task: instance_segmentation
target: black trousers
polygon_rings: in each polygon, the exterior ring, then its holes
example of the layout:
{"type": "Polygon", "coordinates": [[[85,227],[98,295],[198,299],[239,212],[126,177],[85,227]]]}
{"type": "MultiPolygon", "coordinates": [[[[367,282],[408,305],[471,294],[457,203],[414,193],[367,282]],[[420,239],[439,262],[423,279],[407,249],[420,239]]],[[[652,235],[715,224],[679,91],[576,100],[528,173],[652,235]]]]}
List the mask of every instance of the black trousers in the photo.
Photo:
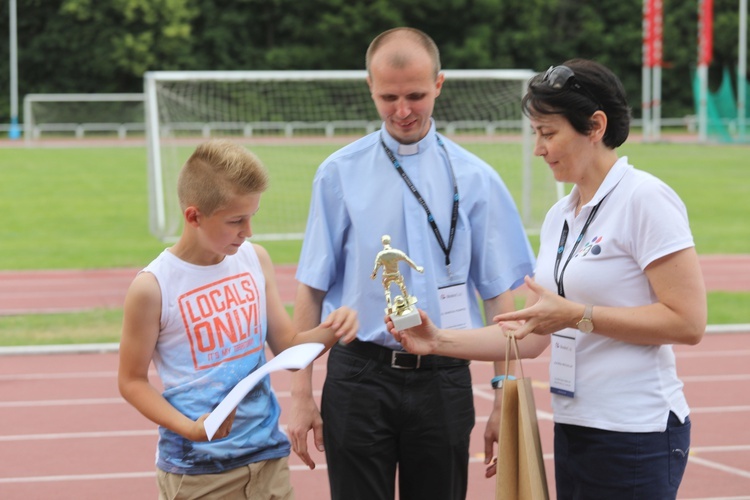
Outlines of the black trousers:
{"type": "Polygon", "coordinates": [[[367,357],[337,344],[329,353],[327,375],[323,391],[321,408],[324,425],[324,438],[332,500],[392,500],[395,496],[395,482],[398,474],[399,496],[402,500],[464,500],[467,492],[470,435],[475,419],[469,366],[433,366],[410,369],[393,368],[388,363],[367,357]]]}
{"type": "Polygon", "coordinates": [[[650,500],[654,499],[665,500],[675,499],[687,464],[690,445],[691,424],[689,417],[682,424],[675,414],[670,412],[666,431],[641,433],[616,432],[566,424],[555,423],[554,440],[555,468],[557,496],[558,500],[650,500]]]}

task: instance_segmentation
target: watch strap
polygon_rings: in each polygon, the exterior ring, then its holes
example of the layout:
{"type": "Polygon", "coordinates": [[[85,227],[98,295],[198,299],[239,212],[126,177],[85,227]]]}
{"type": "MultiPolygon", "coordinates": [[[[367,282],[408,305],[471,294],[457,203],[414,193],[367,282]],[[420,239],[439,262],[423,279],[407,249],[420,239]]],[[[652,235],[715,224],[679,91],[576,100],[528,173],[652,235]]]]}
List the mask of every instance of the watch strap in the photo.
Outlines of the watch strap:
{"type": "Polygon", "coordinates": [[[588,303],[585,307],[584,314],[582,318],[588,320],[588,321],[592,321],[593,309],[593,305],[588,303]]]}
{"type": "Polygon", "coordinates": [[[502,388],[503,382],[503,381],[508,380],[516,380],[516,377],[512,375],[498,375],[500,376],[496,376],[491,379],[491,385],[493,389],[498,389],[502,388]]]}
{"type": "Polygon", "coordinates": [[[588,333],[593,330],[593,304],[586,304],[585,306],[583,315],[580,320],[576,323],[576,327],[580,330],[588,333]],[[582,327],[582,323],[586,325],[586,327],[582,327]]]}

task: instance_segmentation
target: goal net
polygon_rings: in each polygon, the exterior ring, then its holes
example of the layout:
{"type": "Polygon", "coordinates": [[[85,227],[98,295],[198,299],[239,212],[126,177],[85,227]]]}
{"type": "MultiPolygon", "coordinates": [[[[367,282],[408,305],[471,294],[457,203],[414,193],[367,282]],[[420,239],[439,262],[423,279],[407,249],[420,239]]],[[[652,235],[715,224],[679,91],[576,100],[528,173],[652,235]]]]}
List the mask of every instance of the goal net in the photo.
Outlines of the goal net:
{"type": "Polygon", "coordinates": [[[132,133],[143,135],[144,95],[140,93],[78,93],[56,94],[27,94],[24,98],[24,136],[27,143],[46,137],[74,137],[79,138],[102,135],[109,136],[118,135],[121,139],[132,133]]]}
{"type": "MultiPolygon", "coordinates": [[[[180,168],[198,144],[211,137],[227,137],[247,146],[260,157],[269,170],[272,184],[263,197],[261,214],[253,220],[253,240],[302,238],[306,222],[313,177],[318,166],[327,156],[342,146],[380,127],[381,123],[369,93],[365,71],[252,71],[206,72],[156,71],[144,75],[149,175],[150,228],[154,235],[165,241],[174,240],[180,234],[182,219],[176,195],[176,181],[180,168]]],[[[439,131],[485,160],[499,172],[515,199],[528,230],[536,231],[546,211],[557,198],[558,191],[548,169],[534,165],[530,125],[521,112],[520,102],[528,80],[534,73],[528,70],[445,70],[446,79],[433,114],[439,131]]]]}

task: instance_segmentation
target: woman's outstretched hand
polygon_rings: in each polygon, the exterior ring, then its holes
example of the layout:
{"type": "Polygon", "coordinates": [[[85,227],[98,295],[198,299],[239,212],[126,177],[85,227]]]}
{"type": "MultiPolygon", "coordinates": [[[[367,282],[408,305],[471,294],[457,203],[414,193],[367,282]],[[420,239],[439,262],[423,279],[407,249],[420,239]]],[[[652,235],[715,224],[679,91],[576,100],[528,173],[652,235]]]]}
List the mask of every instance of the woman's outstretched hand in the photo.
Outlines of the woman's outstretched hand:
{"type": "Polygon", "coordinates": [[[435,349],[438,343],[439,334],[439,330],[430,319],[428,315],[423,310],[419,309],[421,324],[401,331],[397,330],[389,316],[384,317],[387,329],[400,344],[409,352],[422,355],[431,354],[435,349]]]}
{"type": "Polygon", "coordinates": [[[536,302],[532,305],[523,309],[498,315],[493,318],[494,322],[498,323],[506,334],[512,334],[519,340],[531,333],[548,335],[571,326],[571,321],[575,322],[578,305],[554,293],[538,284],[530,277],[526,275],[525,282],[531,292],[535,294],[537,298],[536,302]]]}

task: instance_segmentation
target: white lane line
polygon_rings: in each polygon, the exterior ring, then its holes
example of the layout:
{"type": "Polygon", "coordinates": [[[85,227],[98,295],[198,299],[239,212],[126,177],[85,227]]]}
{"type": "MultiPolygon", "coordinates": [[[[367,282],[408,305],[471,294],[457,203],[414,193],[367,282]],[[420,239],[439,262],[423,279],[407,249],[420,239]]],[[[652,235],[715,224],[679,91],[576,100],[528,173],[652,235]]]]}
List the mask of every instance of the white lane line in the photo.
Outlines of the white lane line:
{"type": "Polygon", "coordinates": [[[87,378],[113,378],[117,376],[117,371],[102,371],[100,372],[81,372],[59,373],[38,373],[16,374],[4,374],[0,375],[0,381],[42,380],[80,379],[87,378]]]}
{"type": "MultiPolygon", "coordinates": [[[[92,371],[90,372],[76,372],[40,373],[12,374],[0,374],[0,381],[42,380],[78,379],[95,378],[117,378],[117,371],[92,371]]],[[[158,376],[157,372],[153,370],[148,372],[148,376],[158,376]]]]}
{"type": "MultiPolygon", "coordinates": [[[[0,381],[29,380],[48,380],[86,378],[116,378],[118,371],[111,371],[71,372],[48,372],[17,374],[0,374],[0,381]]],[[[691,351],[681,351],[675,353],[677,357],[697,358],[708,357],[745,357],[750,356],[750,350],[746,349],[744,350],[728,350],[706,351],[697,352],[691,351]]],[[[683,380],[705,381],[742,380],[750,379],[750,374],[741,374],[724,376],[720,375],[714,376],[684,376],[680,378],[683,380]],[[726,379],[720,377],[730,377],[726,379]]],[[[549,364],[549,357],[524,360],[524,364],[537,363],[549,364]]],[[[326,368],[320,364],[315,364],[314,368],[318,370],[323,370],[326,368]]],[[[150,370],[148,376],[159,376],[155,370],[150,370]]],[[[475,361],[477,364],[490,362],[481,362],[475,361]]]]}
{"type": "Polygon", "coordinates": [[[0,442],[31,441],[39,441],[69,439],[91,439],[128,437],[149,436],[154,436],[158,435],[158,431],[154,428],[149,430],[112,431],[83,432],[73,433],[57,433],[35,434],[0,435],[0,442]]]}
{"type": "Polygon", "coordinates": [[[64,475],[42,476],[16,477],[0,478],[0,484],[27,483],[50,482],[75,481],[105,480],[120,479],[127,479],[150,478],[155,477],[155,471],[149,472],[140,472],[120,473],[98,474],[64,475]]]}
{"type": "Polygon", "coordinates": [[[706,407],[690,407],[691,413],[716,413],[739,412],[750,412],[750,405],[742,405],[740,406],[728,406],[706,407]]]}
{"type": "Polygon", "coordinates": [[[709,382],[707,383],[715,382],[750,381],[750,374],[733,374],[731,375],[707,375],[685,376],[679,377],[683,382],[700,383],[709,382]]]}
{"type": "Polygon", "coordinates": [[[743,470],[738,468],[724,465],[714,461],[708,460],[701,457],[694,456],[692,450],[689,457],[689,463],[701,465],[707,467],[727,473],[732,475],[750,479],[750,471],[743,470]]]}
{"type": "MultiPolygon", "coordinates": [[[[139,472],[66,475],[34,476],[0,478],[0,484],[11,484],[53,482],[83,481],[102,480],[155,478],[155,471],[139,472]]],[[[750,472],[735,468],[722,465],[693,455],[694,449],[689,457],[692,463],[712,468],[735,475],[750,478],[750,472]]],[[[316,469],[312,471],[304,464],[290,465],[290,471],[295,472],[312,472],[327,470],[327,463],[316,464],[316,469]]],[[[736,496],[732,497],[714,497],[696,498],[691,500],[750,500],[750,496],[736,496]]],[[[473,464],[478,464],[484,465],[484,457],[472,456],[469,461],[473,464]]],[[[548,461],[553,459],[552,454],[545,454],[544,459],[548,461]]]]}
{"type": "Polygon", "coordinates": [[[675,352],[676,358],[698,358],[721,357],[742,357],[750,355],[750,350],[746,349],[740,350],[728,350],[706,351],[692,351],[682,350],[675,352]]]}
{"type": "Polygon", "coordinates": [[[733,496],[731,497],[710,497],[696,498],[684,499],[687,500],[750,500],[750,496],[733,496]]]}
{"type": "MultiPolygon", "coordinates": [[[[117,378],[117,371],[101,371],[99,372],[82,372],[60,373],[38,373],[16,374],[0,374],[0,381],[44,380],[82,379],[97,378],[117,378]]],[[[685,376],[679,377],[685,382],[711,382],[734,381],[745,381],[750,380],[750,373],[748,374],[716,375],[699,375],[685,376]]],[[[157,372],[151,371],[148,376],[158,376],[157,372]]],[[[750,350],[744,354],[750,356],[750,350]]]]}
{"type": "Polygon", "coordinates": [[[724,452],[750,451],[750,445],[726,445],[724,446],[711,446],[691,447],[691,452],[699,453],[703,453],[724,452]]]}
{"type": "MultiPolygon", "coordinates": [[[[117,397],[112,398],[95,398],[52,400],[18,401],[0,401],[0,409],[7,408],[44,407],[59,406],[103,405],[112,404],[127,404],[123,398],[117,397]]],[[[738,412],[746,412],[750,411],[750,405],[739,405],[737,406],[691,407],[691,412],[696,413],[715,413],[738,412]]],[[[479,388],[475,388],[475,395],[480,398],[488,400],[494,400],[494,395],[483,389],[479,388]]],[[[278,398],[287,398],[291,397],[290,392],[276,392],[278,398]]],[[[313,395],[320,395],[320,391],[313,391],[313,395]]],[[[542,388],[546,387],[546,384],[541,384],[542,388]]],[[[547,413],[537,410],[543,414],[547,413]]]]}
{"type": "Polygon", "coordinates": [[[108,404],[125,404],[126,402],[123,398],[117,397],[115,398],[98,398],[76,399],[54,400],[19,401],[8,401],[0,402],[0,408],[38,407],[57,406],[99,405],[108,404]]]}
{"type": "MultiPolygon", "coordinates": [[[[114,473],[92,474],[64,475],[38,476],[14,477],[0,478],[0,484],[47,482],[82,481],[101,480],[124,479],[151,478],[155,477],[155,471],[148,471],[146,472],[114,473]]],[[[290,470],[294,472],[314,472],[323,470],[327,470],[327,463],[316,464],[316,470],[312,471],[304,464],[290,465],[290,470]]],[[[483,458],[479,457],[471,457],[469,462],[485,464],[483,458]]],[[[545,455],[544,459],[552,459],[551,454],[549,457],[545,455]]]]}

